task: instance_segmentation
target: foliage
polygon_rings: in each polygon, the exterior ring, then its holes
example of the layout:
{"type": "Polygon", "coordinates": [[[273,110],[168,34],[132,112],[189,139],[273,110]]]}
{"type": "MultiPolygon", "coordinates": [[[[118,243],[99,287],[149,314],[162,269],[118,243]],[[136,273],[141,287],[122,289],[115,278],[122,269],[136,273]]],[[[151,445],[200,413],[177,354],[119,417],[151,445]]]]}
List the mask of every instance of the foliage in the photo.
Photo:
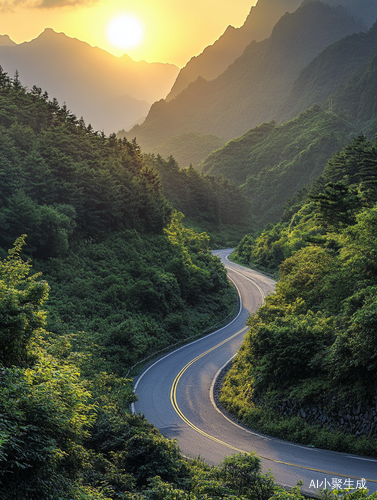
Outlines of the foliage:
{"type": "Polygon", "coordinates": [[[333,500],[337,499],[344,500],[357,500],[362,499],[367,497],[373,499],[377,497],[376,492],[368,496],[368,490],[364,488],[361,488],[354,491],[348,489],[338,490],[320,490],[319,495],[319,500],[333,500]]]}
{"type": "MultiPolygon", "coordinates": [[[[0,182],[0,250],[5,257],[5,251],[21,233],[29,234],[22,253],[33,257],[35,269],[43,272],[51,287],[48,328],[60,334],[75,332],[74,345],[77,350],[86,351],[85,369],[92,373],[95,368],[120,374],[148,354],[152,345],[158,349],[204,330],[228,315],[235,297],[218,260],[209,254],[206,236],[194,236],[175,246],[163,232],[174,219],[172,208],[163,195],[159,175],[152,162],[147,163],[135,141],[119,140],[113,135],[106,137],[85,126],[82,119],[78,120],[70,111],[36,87],[27,93],[17,78],[12,79],[0,71],[0,151],[1,155],[0,182]]],[[[30,289],[37,301],[38,286],[41,297],[47,284],[31,284],[30,289]]],[[[27,300],[32,314],[32,304],[25,288],[17,301],[27,300]]],[[[183,232],[180,223],[173,229],[183,232]]],[[[8,342],[3,332],[3,347],[8,342]]],[[[27,327],[23,338],[28,339],[27,327]]]]}
{"type": "Polygon", "coordinates": [[[261,470],[260,459],[253,454],[248,455],[234,455],[230,457],[225,457],[222,463],[222,474],[227,483],[238,497],[251,499],[268,500],[276,489],[273,480],[273,476],[268,473],[265,476],[260,473],[261,470]]]}
{"type": "Polygon", "coordinates": [[[299,192],[287,202],[283,216],[278,223],[266,225],[258,237],[248,235],[241,241],[235,253],[235,258],[246,264],[250,263],[256,266],[269,271],[275,271],[283,261],[300,249],[310,244],[319,244],[336,249],[337,245],[334,233],[343,232],[346,228],[355,224],[357,215],[362,209],[371,208],[377,200],[376,154],[376,141],[371,141],[361,134],[339,152],[329,159],[322,175],[311,184],[308,189],[299,192]]]}
{"type": "MultiPolygon", "coordinates": [[[[218,471],[199,463],[191,464],[182,457],[175,443],[166,439],[140,415],[129,415],[128,406],[134,397],[127,387],[127,381],[113,375],[97,373],[89,384],[81,377],[79,369],[80,357],[73,354],[68,341],[49,334],[40,327],[39,321],[30,326],[30,333],[23,348],[32,354],[27,363],[22,359],[22,366],[10,368],[0,365],[0,455],[1,497],[5,500],[55,500],[65,498],[102,500],[134,498],[211,498],[220,489],[228,498],[269,498],[267,492],[274,490],[273,480],[260,475],[260,460],[253,456],[227,458],[218,471]],[[217,483],[207,479],[207,474],[217,478],[217,483]],[[257,492],[266,492],[262,497],[257,492]],[[144,493],[138,493],[143,486],[144,493]]],[[[35,286],[37,274],[28,279],[29,267],[18,257],[24,240],[20,239],[2,265],[8,272],[4,280],[4,291],[14,292],[15,285],[21,290],[30,283],[35,286]]],[[[40,309],[46,297],[42,297],[33,309],[34,314],[44,319],[44,313],[40,309]]],[[[13,309],[12,303],[3,305],[3,318],[7,318],[7,309],[13,309]]],[[[23,318],[22,309],[16,316],[23,318]]]]}
{"type": "Polygon", "coordinates": [[[37,281],[38,275],[27,278],[31,267],[29,263],[22,262],[20,258],[21,249],[24,243],[24,237],[20,237],[15,243],[13,249],[9,251],[8,258],[0,262],[0,320],[1,324],[0,335],[0,355],[3,366],[20,365],[28,359],[28,345],[35,330],[41,328],[45,325],[45,315],[40,309],[48,294],[48,284],[43,281],[37,281]]]}
{"type": "Polygon", "coordinates": [[[134,142],[120,141],[113,135],[108,138],[87,127],[70,112],[65,105],[60,106],[54,98],[51,102],[37,87],[28,93],[17,80],[13,81],[1,70],[0,75],[0,151],[2,160],[0,172],[0,223],[2,228],[0,240],[0,246],[7,249],[20,234],[29,234],[29,245],[26,252],[34,257],[45,259],[49,257],[66,255],[69,246],[83,239],[101,241],[111,233],[134,228],[141,233],[161,234],[163,228],[169,219],[171,209],[161,192],[158,174],[144,163],[138,145],[134,142]]]}
{"type": "Polygon", "coordinates": [[[124,378],[127,369],[154,350],[203,331],[228,315],[234,305],[235,297],[219,259],[212,256],[208,249],[208,236],[186,228],[163,195],[158,173],[144,161],[138,144],[96,133],[70,112],[36,88],[28,93],[19,82],[0,71],[0,142],[1,164],[0,211],[1,237],[0,288],[1,297],[0,320],[0,450],[1,498],[12,500],[107,499],[121,500],[136,493],[158,474],[176,488],[184,488],[190,476],[189,467],[174,443],[164,438],[140,415],[130,415],[129,406],[135,399],[130,380],[124,378]],[[21,258],[33,256],[33,268],[38,272],[29,276],[32,263],[21,258]],[[16,237],[16,243],[7,258],[6,247],[16,237]],[[18,236],[26,230],[30,233],[27,238],[18,236]]]}
{"type": "Polygon", "coordinates": [[[46,333],[42,328],[45,324],[45,314],[41,307],[46,299],[48,286],[46,282],[37,282],[38,275],[29,276],[30,264],[22,262],[19,255],[24,241],[20,237],[6,259],[1,262],[2,309],[0,329],[2,336],[2,353],[0,369],[0,429],[1,443],[0,453],[1,497],[5,499],[44,498],[54,498],[59,491],[66,489],[70,478],[75,477],[77,467],[86,455],[81,443],[93,421],[94,406],[90,401],[90,394],[80,376],[78,368],[71,359],[57,359],[46,351],[46,333]]]}
{"type": "MultiPolygon", "coordinates": [[[[15,368],[0,366],[0,453],[1,497],[5,500],[56,500],[64,498],[78,500],[169,500],[214,500],[222,498],[237,500],[267,500],[271,498],[302,498],[299,485],[288,492],[275,485],[271,474],[261,474],[260,459],[253,454],[228,456],[218,467],[210,467],[199,460],[186,460],[181,454],[175,442],[167,440],[142,415],[131,415],[128,410],[129,404],[135,399],[127,380],[114,374],[96,371],[91,371],[91,380],[85,380],[80,373],[80,366],[85,367],[86,358],[72,350],[70,343],[74,336],[48,334],[37,321],[23,347],[31,355],[15,368]]],[[[35,286],[37,274],[28,279],[31,264],[25,264],[19,256],[23,242],[21,238],[1,265],[8,271],[5,290],[14,293],[14,286],[23,291],[29,283],[35,286]]],[[[182,251],[189,266],[195,266],[195,253],[189,253],[190,244],[201,251],[205,250],[208,239],[182,227],[180,214],[176,214],[167,232],[173,247],[182,251]]],[[[33,308],[33,314],[45,319],[41,308],[46,295],[33,308]]],[[[18,311],[18,316],[22,317],[22,311],[18,311]]]]}

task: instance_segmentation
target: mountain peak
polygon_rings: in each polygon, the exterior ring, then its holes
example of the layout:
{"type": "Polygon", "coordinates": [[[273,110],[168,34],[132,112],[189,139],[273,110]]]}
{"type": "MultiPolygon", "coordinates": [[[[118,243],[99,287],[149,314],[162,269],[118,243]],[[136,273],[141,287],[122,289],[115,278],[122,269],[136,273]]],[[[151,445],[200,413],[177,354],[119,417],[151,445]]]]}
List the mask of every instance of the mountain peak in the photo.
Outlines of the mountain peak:
{"type": "Polygon", "coordinates": [[[33,39],[29,42],[24,42],[26,43],[39,42],[45,44],[52,43],[57,41],[70,40],[74,40],[66,35],[66,34],[62,32],[58,32],[54,31],[54,29],[48,27],[43,30],[37,37],[33,39]]]}
{"type": "Polygon", "coordinates": [[[58,33],[51,28],[45,28],[43,32],[38,36],[38,38],[42,36],[45,37],[66,36],[65,33],[61,32],[58,33]]]}
{"type": "Polygon", "coordinates": [[[8,36],[10,35],[5,34],[4,35],[0,35],[0,46],[14,46],[18,45],[8,36]]]}

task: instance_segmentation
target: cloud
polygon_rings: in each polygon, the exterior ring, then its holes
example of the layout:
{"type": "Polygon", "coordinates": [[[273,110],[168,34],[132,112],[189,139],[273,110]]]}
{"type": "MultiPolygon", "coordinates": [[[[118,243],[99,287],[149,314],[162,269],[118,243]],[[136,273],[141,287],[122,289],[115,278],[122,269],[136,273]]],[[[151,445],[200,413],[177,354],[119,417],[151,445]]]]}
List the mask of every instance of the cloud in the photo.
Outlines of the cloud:
{"type": "Polygon", "coordinates": [[[14,11],[18,7],[37,9],[50,9],[66,7],[86,6],[96,4],[100,0],[0,0],[0,10],[4,12],[7,11],[14,11]]]}
{"type": "Polygon", "coordinates": [[[98,3],[99,0],[41,0],[39,4],[38,3],[38,8],[49,8],[66,7],[70,7],[68,6],[74,7],[78,5],[92,5],[98,3]]]}

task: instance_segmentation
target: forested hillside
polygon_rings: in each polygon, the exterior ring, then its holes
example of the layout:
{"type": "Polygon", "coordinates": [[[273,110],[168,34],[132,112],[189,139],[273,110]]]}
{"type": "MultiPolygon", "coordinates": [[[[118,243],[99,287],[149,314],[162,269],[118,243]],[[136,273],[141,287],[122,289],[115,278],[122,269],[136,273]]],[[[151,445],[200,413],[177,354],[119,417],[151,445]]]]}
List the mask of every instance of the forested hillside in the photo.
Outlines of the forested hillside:
{"type": "MultiPolygon", "coordinates": [[[[1,177],[0,344],[0,498],[6,500],[213,500],[224,498],[236,500],[303,499],[299,485],[288,492],[275,484],[271,474],[262,474],[260,461],[254,454],[226,457],[219,466],[210,467],[199,459],[189,460],[182,456],[176,444],[166,439],[141,415],[130,415],[129,406],[136,397],[126,376],[133,364],[158,349],[201,333],[228,316],[234,307],[234,293],[218,260],[209,254],[207,234],[198,234],[182,225],[182,215],[174,211],[163,195],[157,168],[165,181],[165,190],[169,192],[169,184],[178,183],[182,189],[180,202],[188,209],[197,202],[191,190],[200,188],[205,203],[215,203],[217,197],[224,197],[229,213],[219,204],[215,213],[219,223],[229,224],[225,217],[242,217],[245,200],[237,201],[238,191],[229,181],[202,176],[191,168],[180,171],[175,161],[143,154],[136,143],[99,134],[37,88],[28,93],[17,80],[0,73],[0,173],[1,177]]],[[[193,216],[204,215],[209,206],[197,206],[193,216]]],[[[359,499],[361,493],[355,492],[348,500],[359,499]]]]}
{"type": "Polygon", "coordinates": [[[208,175],[222,175],[236,183],[250,202],[252,215],[256,226],[262,228],[266,223],[275,222],[281,217],[287,198],[292,197],[297,190],[315,180],[323,171],[327,161],[335,152],[347,144],[354,127],[347,119],[316,106],[302,113],[296,118],[281,125],[274,122],[266,123],[252,129],[239,138],[229,142],[222,148],[212,153],[199,166],[199,170],[208,175]]]}
{"type": "Polygon", "coordinates": [[[323,175],[310,188],[293,199],[281,222],[267,226],[257,239],[246,236],[238,247],[234,258],[271,271],[279,267],[280,275],[275,294],[267,298],[264,305],[249,321],[250,330],[229,374],[222,395],[223,403],[243,418],[246,423],[270,433],[316,446],[376,455],[376,430],[373,417],[377,400],[376,385],[376,366],[377,272],[376,263],[377,233],[377,143],[360,135],[329,161],[323,175]]]}
{"type": "MultiPolygon", "coordinates": [[[[2,72],[1,77],[1,153],[2,157],[0,218],[2,227],[0,239],[3,256],[21,234],[28,234],[24,254],[33,258],[35,266],[47,275],[53,291],[50,296],[53,313],[69,323],[71,328],[97,332],[102,345],[114,344],[108,340],[112,335],[127,336],[134,322],[139,334],[147,336],[153,331],[159,338],[152,341],[158,346],[169,343],[175,335],[185,336],[211,325],[220,312],[231,297],[224,271],[208,251],[208,237],[184,228],[162,193],[158,172],[144,161],[137,144],[95,133],[56,101],[50,101],[36,88],[27,93],[18,80],[11,80],[2,72]]],[[[141,356],[147,351],[149,339],[143,347],[137,346],[141,356]]]]}
{"type": "MultiPolygon", "coordinates": [[[[94,350],[91,358],[72,348],[73,333],[66,335],[49,333],[45,330],[46,314],[42,308],[48,296],[49,286],[20,256],[25,238],[19,238],[6,259],[0,261],[0,344],[1,360],[0,379],[1,383],[0,400],[0,493],[3,500],[213,500],[220,498],[231,498],[241,500],[267,500],[273,495],[279,496],[286,493],[284,489],[275,485],[271,474],[262,474],[260,460],[253,454],[228,457],[217,467],[210,467],[199,459],[188,460],[182,456],[175,442],[167,440],[140,414],[129,414],[129,405],[135,399],[129,381],[110,372],[106,372],[98,365],[99,357],[94,350]]],[[[290,491],[290,496],[299,500],[304,499],[298,486],[290,491]]]]}
{"type": "Polygon", "coordinates": [[[377,72],[377,50],[372,58],[360,68],[360,70],[355,72],[349,80],[343,85],[338,87],[336,91],[331,95],[334,105],[334,110],[339,113],[343,113],[355,120],[360,130],[364,131],[369,137],[373,137],[377,129],[377,109],[375,88],[375,84],[377,72]]]}
{"type": "MultiPolygon", "coordinates": [[[[141,415],[129,415],[129,406],[134,398],[129,380],[124,378],[133,364],[157,350],[208,330],[231,313],[235,304],[234,292],[219,261],[208,252],[208,237],[183,227],[177,214],[163,196],[158,173],[145,162],[137,144],[99,134],[37,88],[27,93],[17,78],[11,79],[1,71],[0,78],[1,238],[0,287],[0,372],[2,389],[0,393],[0,497],[5,500],[61,500],[150,498],[162,491],[184,490],[206,497],[194,478],[200,476],[205,484],[214,474],[231,494],[236,486],[229,483],[225,465],[214,471],[200,462],[190,464],[184,460],[175,444],[163,438],[141,415]]],[[[259,461],[251,457],[244,457],[258,481],[265,481],[259,473],[259,461]]]]}

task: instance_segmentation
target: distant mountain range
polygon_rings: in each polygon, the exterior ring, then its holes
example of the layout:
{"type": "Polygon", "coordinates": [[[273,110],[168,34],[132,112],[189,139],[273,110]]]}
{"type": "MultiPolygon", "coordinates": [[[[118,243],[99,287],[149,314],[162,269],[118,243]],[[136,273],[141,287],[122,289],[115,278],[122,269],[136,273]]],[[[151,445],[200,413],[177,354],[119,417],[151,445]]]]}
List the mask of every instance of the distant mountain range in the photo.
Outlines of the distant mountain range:
{"type": "Polygon", "coordinates": [[[169,102],[162,100],[152,106],[144,123],[133,128],[127,136],[136,137],[141,146],[147,149],[158,151],[158,146],[172,137],[189,132],[196,132],[202,134],[212,134],[228,140],[239,136],[251,128],[270,119],[275,110],[286,97],[292,84],[307,65],[326,47],[350,34],[366,30],[366,24],[361,18],[357,19],[342,7],[333,7],[318,1],[307,2],[291,14],[287,13],[277,22],[270,37],[260,42],[255,41],[249,44],[241,56],[214,80],[208,81],[200,77],[177,96],[169,102]]]}
{"type": "MultiPolygon", "coordinates": [[[[325,3],[332,6],[342,6],[347,9],[348,12],[355,17],[361,19],[366,25],[368,29],[375,21],[377,17],[377,4],[376,0],[321,0],[325,3]]],[[[312,2],[317,0],[303,0],[302,5],[312,2]]]]}
{"type": "MultiPolygon", "coordinates": [[[[213,80],[219,75],[242,54],[248,44],[255,40],[257,42],[269,38],[276,23],[284,14],[294,12],[300,5],[309,3],[314,0],[266,0],[259,0],[251,10],[243,25],[239,29],[229,26],[220,38],[211,45],[205,48],[200,55],[192,57],[188,63],[180,71],[176,81],[166,99],[168,101],[175,97],[199,77],[209,80],[213,80]]],[[[350,14],[364,22],[367,29],[377,17],[377,0],[323,0],[323,2],[333,6],[344,6],[350,14]]]]}
{"type": "MultiPolygon", "coordinates": [[[[269,39],[251,42],[241,55],[220,75],[210,82],[200,77],[173,99],[161,100],[153,105],[144,123],[134,127],[128,135],[135,136],[142,147],[167,155],[168,150],[177,158],[194,163],[205,150],[204,145],[217,147],[197,166],[201,173],[228,178],[237,184],[250,202],[256,223],[261,229],[266,223],[279,221],[288,198],[300,197],[308,185],[321,175],[329,158],[343,147],[356,135],[364,133],[371,139],[377,132],[377,0],[330,0],[323,2],[316,0],[306,0],[296,11],[284,15],[276,24],[269,39]],[[221,137],[230,141],[221,147],[221,137]]],[[[270,0],[259,0],[259,4],[270,0]]]]}
{"type": "Polygon", "coordinates": [[[123,128],[128,128],[147,115],[151,103],[166,96],[178,74],[179,68],[171,64],[135,62],[127,55],[118,58],[103,50],[47,28],[41,35],[34,40],[17,45],[5,34],[0,39],[0,65],[12,77],[17,69],[22,83],[30,88],[35,85],[48,92],[51,98],[56,97],[60,103],[66,102],[69,109],[79,117],[83,116],[87,123],[91,123],[94,129],[103,130],[108,134],[123,128]]]}

